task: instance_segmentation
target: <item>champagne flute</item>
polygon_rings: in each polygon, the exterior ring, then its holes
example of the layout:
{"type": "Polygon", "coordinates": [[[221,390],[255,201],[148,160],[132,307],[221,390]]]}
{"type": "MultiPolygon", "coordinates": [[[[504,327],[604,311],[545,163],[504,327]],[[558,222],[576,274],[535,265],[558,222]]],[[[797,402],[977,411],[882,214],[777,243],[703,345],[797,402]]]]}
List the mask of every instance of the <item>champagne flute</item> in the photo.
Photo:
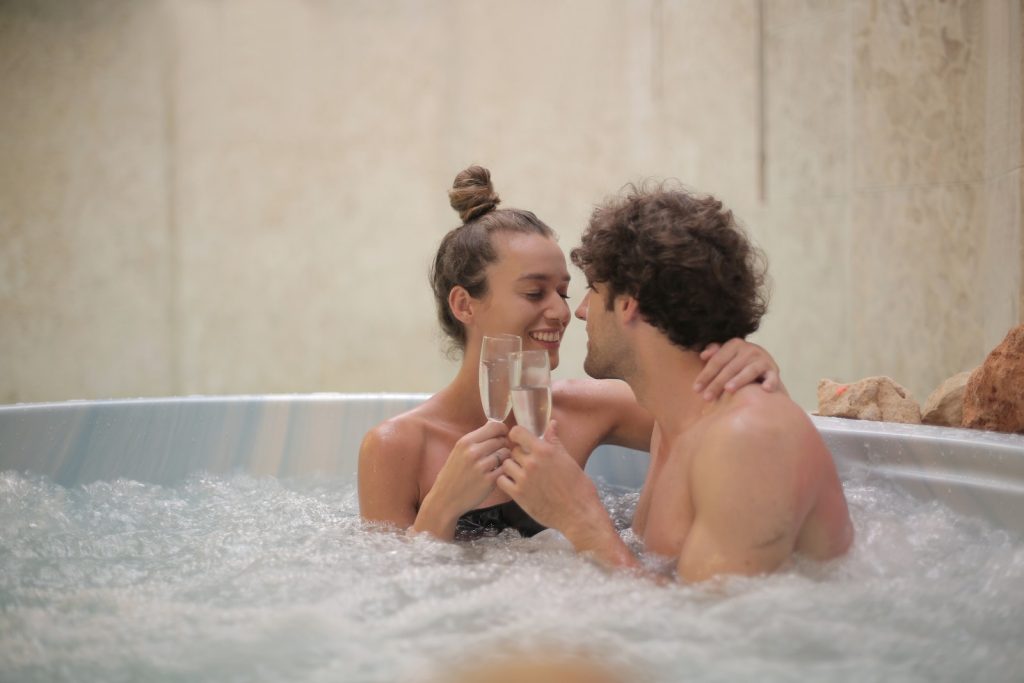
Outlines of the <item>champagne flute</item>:
{"type": "Polygon", "coordinates": [[[504,334],[496,336],[484,336],[482,342],[479,369],[479,385],[482,404],[486,416],[489,421],[503,422],[507,417],[511,408],[509,358],[511,353],[520,351],[522,346],[521,337],[514,335],[504,334]]]}
{"type": "Polygon", "coordinates": [[[512,403],[517,423],[539,437],[543,435],[550,417],[551,409],[550,365],[548,352],[544,350],[527,350],[511,354],[510,361],[512,403]]]}

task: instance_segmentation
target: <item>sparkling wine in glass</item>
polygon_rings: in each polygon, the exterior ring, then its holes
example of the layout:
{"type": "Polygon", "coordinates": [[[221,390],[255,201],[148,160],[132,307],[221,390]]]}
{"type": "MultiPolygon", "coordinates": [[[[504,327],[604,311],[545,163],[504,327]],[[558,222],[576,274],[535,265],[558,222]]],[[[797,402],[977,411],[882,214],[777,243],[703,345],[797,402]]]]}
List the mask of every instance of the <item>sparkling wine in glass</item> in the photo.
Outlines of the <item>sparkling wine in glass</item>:
{"type": "Polygon", "coordinates": [[[507,417],[511,408],[509,359],[511,354],[521,350],[521,337],[514,335],[501,335],[497,336],[483,336],[479,369],[479,387],[483,408],[488,420],[503,422],[507,417]]]}
{"type": "Polygon", "coordinates": [[[527,429],[536,436],[542,436],[550,418],[551,408],[550,366],[548,352],[544,350],[529,350],[510,354],[510,364],[512,404],[517,423],[527,429]]]}

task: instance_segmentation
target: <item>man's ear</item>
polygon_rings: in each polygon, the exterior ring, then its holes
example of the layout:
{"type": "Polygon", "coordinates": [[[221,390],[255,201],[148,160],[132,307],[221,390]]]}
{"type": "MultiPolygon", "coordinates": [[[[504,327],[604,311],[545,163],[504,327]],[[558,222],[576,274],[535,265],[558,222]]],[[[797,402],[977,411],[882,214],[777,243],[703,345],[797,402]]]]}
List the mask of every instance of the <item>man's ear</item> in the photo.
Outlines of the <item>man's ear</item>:
{"type": "Polygon", "coordinates": [[[629,295],[620,295],[616,300],[615,307],[619,312],[623,323],[628,324],[640,319],[639,306],[637,299],[629,295]]]}
{"type": "Polygon", "coordinates": [[[457,285],[450,290],[448,298],[448,304],[452,313],[457,320],[464,324],[469,324],[473,319],[475,311],[475,300],[464,287],[457,285]]]}

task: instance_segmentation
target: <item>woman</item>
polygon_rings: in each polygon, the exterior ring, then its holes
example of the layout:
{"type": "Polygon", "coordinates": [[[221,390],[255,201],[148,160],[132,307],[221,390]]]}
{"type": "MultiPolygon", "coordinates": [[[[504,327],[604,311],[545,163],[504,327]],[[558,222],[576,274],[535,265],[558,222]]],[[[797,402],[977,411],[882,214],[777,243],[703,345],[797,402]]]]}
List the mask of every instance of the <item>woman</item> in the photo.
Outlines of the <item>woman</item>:
{"type": "MultiPolygon", "coordinates": [[[[511,414],[505,424],[486,420],[480,400],[478,372],[481,341],[484,335],[513,334],[522,337],[523,349],[547,349],[552,368],[557,367],[560,342],[571,317],[566,301],[569,276],[564,255],[552,230],[529,211],[498,208],[488,170],[474,165],[458,174],[448,197],[464,224],[450,231],[442,241],[430,273],[442,328],[462,354],[461,367],[452,382],[417,408],[380,424],[367,434],[360,449],[358,481],[361,516],[368,521],[384,522],[415,532],[426,532],[443,540],[511,527],[528,536],[543,529],[494,486],[502,459],[508,456],[507,432],[515,420],[511,414]]],[[[629,386],[617,380],[563,380],[553,384],[551,418],[558,421],[562,443],[582,468],[597,445],[608,443],[648,451],[653,425],[652,417],[637,404],[629,386]]],[[[778,369],[763,348],[733,339],[722,347],[708,347],[701,356],[708,362],[694,390],[704,390],[708,400],[763,377],[766,391],[779,387],[778,369]]]]}

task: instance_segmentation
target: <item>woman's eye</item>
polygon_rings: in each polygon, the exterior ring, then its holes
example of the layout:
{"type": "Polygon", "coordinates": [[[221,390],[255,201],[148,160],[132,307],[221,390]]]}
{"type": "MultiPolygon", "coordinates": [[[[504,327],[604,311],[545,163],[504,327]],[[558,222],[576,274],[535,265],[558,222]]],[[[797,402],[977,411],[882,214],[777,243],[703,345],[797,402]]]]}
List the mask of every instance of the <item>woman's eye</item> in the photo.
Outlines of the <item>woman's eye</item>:
{"type": "Polygon", "coordinates": [[[564,300],[569,300],[570,298],[571,297],[567,293],[559,292],[559,296],[564,300]]]}
{"type": "MultiPolygon", "coordinates": [[[[548,292],[542,290],[540,291],[525,292],[524,295],[527,298],[532,301],[541,301],[547,296],[548,292]]],[[[567,301],[569,297],[567,293],[557,292],[558,296],[567,301]]]]}

